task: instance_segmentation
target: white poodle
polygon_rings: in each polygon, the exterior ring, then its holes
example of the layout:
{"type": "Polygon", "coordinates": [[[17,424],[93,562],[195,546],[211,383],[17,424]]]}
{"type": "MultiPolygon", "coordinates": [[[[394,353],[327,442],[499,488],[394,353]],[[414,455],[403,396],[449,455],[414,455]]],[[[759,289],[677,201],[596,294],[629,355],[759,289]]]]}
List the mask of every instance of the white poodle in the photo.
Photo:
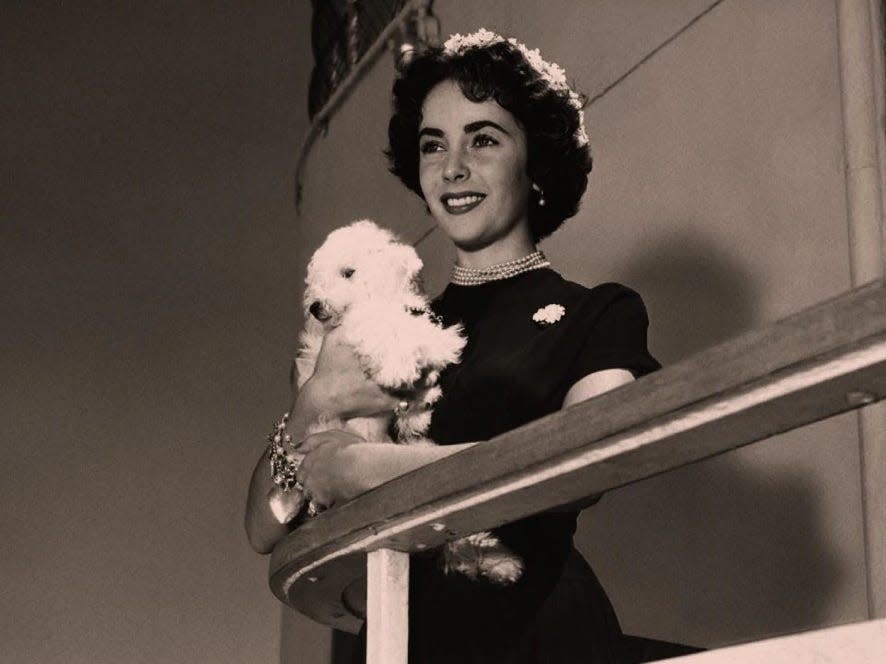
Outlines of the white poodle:
{"type": "MultiPolygon", "coordinates": [[[[368,220],[361,220],[332,232],[312,257],[308,266],[304,299],[306,326],[300,337],[300,347],[296,360],[299,388],[312,375],[324,334],[334,328],[341,330],[343,340],[353,347],[368,377],[387,390],[407,396],[408,408],[398,408],[395,413],[344,421],[325,415],[309,429],[309,433],[335,429],[350,430],[368,441],[431,444],[424,436],[430,423],[432,404],[442,396],[436,380],[443,368],[458,361],[466,341],[459,325],[444,328],[431,311],[420,281],[421,261],[413,247],[399,242],[391,232],[368,220]],[[398,439],[393,442],[389,434],[392,422],[398,439]]],[[[522,575],[522,561],[489,532],[483,532],[449,543],[444,549],[444,567],[474,578],[482,576],[496,583],[512,583],[522,575]]]]}
{"type": "MultiPolygon", "coordinates": [[[[304,301],[306,326],[300,337],[300,347],[296,360],[299,388],[312,375],[323,337],[331,329],[338,328],[342,340],[353,347],[367,376],[386,390],[410,395],[410,407],[397,413],[395,421],[398,441],[413,441],[426,432],[431,420],[430,407],[442,394],[436,384],[440,370],[458,361],[465,342],[460,325],[444,328],[438,324],[421,289],[420,274],[422,263],[413,247],[398,242],[391,232],[366,219],[332,232],[312,257],[308,265],[304,301]]],[[[372,442],[391,441],[389,434],[390,417],[384,414],[371,418],[355,418],[344,422],[325,416],[308,433],[332,429],[347,429],[372,442]]]]}

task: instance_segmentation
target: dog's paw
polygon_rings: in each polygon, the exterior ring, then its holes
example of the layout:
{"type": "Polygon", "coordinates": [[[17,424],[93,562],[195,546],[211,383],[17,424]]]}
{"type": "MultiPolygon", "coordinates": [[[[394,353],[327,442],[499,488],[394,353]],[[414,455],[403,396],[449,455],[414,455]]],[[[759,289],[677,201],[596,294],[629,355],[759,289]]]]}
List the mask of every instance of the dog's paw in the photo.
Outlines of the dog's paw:
{"type": "Polygon", "coordinates": [[[430,425],[432,415],[428,409],[414,413],[408,412],[396,418],[395,423],[399,441],[412,444],[422,437],[430,425]]]}
{"type": "Polygon", "coordinates": [[[482,577],[493,583],[507,585],[516,582],[522,575],[524,568],[522,560],[505,546],[494,534],[484,531],[448,543],[443,549],[444,569],[447,573],[456,572],[473,579],[482,577]]]}
{"type": "Polygon", "coordinates": [[[436,403],[442,396],[442,389],[438,386],[434,385],[420,394],[420,401],[424,410],[430,410],[434,403],[436,403]]]}
{"type": "Polygon", "coordinates": [[[483,558],[479,566],[479,574],[494,583],[501,585],[509,585],[514,583],[521,578],[524,568],[522,560],[510,551],[502,547],[502,550],[492,554],[487,553],[483,558]]]}

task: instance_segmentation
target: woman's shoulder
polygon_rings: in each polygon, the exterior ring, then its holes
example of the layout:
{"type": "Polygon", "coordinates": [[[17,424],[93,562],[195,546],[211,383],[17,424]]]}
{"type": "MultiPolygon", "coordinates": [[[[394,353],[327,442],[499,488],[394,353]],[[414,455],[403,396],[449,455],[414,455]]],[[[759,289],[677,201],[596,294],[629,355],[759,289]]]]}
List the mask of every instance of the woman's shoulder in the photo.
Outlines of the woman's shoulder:
{"type": "Polygon", "coordinates": [[[616,282],[604,282],[592,286],[588,286],[568,280],[556,271],[550,271],[554,277],[551,283],[572,299],[577,300],[588,306],[597,306],[604,308],[613,303],[621,300],[634,301],[642,305],[642,299],[638,292],[626,285],[616,282]]]}
{"type": "Polygon", "coordinates": [[[566,279],[555,273],[557,283],[543,299],[562,306],[572,322],[568,327],[572,333],[584,336],[591,334],[593,330],[611,330],[615,335],[646,331],[649,321],[646,306],[641,296],[633,288],[618,282],[605,282],[590,287],[566,279]]]}
{"type": "Polygon", "coordinates": [[[573,307],[571,330],[573,338],[582,338],[581,352],[574,360],[570,375],[573,382],[596,371],[618,368],[629,370],[636,378],[657,370],[661,366],[648,350],[647,335],[649,320],[644,302],[636,290],[617,282],[605,282],[592,287],[588,287],[564,280],[567,289],[576,294],[577,301],[573,307]]]}

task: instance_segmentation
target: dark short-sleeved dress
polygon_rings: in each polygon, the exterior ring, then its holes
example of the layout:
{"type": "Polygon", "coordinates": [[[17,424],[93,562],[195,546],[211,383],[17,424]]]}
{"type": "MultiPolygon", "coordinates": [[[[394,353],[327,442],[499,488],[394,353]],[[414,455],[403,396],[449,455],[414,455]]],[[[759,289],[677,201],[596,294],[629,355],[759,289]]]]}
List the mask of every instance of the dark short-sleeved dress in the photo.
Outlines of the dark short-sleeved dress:
{"type": "MultiPolygon", "coordinates": [[[[449,285],[432,306],[447,326],[461,321],[469,338],[461,361],[440,375],[444,396],[435,406],[429,437],[440,445],[486,440],[559,410],[569,388],[585,375],[605,369],[626,368],[638,377],[659,368],[646,343],[647,318],[643,302],[634,291],[612,282],[589,289],[566,280],[545,267],[502,280],[475,286],[449,285]],[[535,312],[554,303],[566,309],[558,321],[544,326],[533,320],[535,312]]],[[[621,630],[608,598],[589,566],[572,546],[578,512],[550,512],[526,518],[496,529],[499,538],[524,559],[526,570],[518,583],[504,587],[454,574],[444,574],[439,568],[439,555],[417,555],[412,557],[410,581],[410,662],[425,664],[441,662],[527,663],[621,662],[621,630]]]]}

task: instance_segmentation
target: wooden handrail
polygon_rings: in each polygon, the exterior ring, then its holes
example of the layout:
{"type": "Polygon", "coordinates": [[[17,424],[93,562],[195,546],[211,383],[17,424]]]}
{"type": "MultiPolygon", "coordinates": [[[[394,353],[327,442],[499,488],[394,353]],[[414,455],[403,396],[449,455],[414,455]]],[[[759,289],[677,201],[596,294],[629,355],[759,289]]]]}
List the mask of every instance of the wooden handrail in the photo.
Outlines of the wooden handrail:
{"type": "Polygon", "coordinates": [[[278,544],[270,560],[270,585],[277,598],[318,621],[350,632],[361,626],[360,593],[365,573],[366,552],[382,548],[413,552],[655,475],[884,398],[886,391],[886,286],[879,280],[710,349],[611,392],[556,413],[396,479],[302,525],[278,544]]]}
{"type": "Polygon", "coordinates": [[[856,664],[880,664],[886,660],[886,618],[820,629],[738,645],[668,660],[668,664],[728,664],[770,662],[794,662],[798,664],[813,662],[842,662],[856,664]]]}

